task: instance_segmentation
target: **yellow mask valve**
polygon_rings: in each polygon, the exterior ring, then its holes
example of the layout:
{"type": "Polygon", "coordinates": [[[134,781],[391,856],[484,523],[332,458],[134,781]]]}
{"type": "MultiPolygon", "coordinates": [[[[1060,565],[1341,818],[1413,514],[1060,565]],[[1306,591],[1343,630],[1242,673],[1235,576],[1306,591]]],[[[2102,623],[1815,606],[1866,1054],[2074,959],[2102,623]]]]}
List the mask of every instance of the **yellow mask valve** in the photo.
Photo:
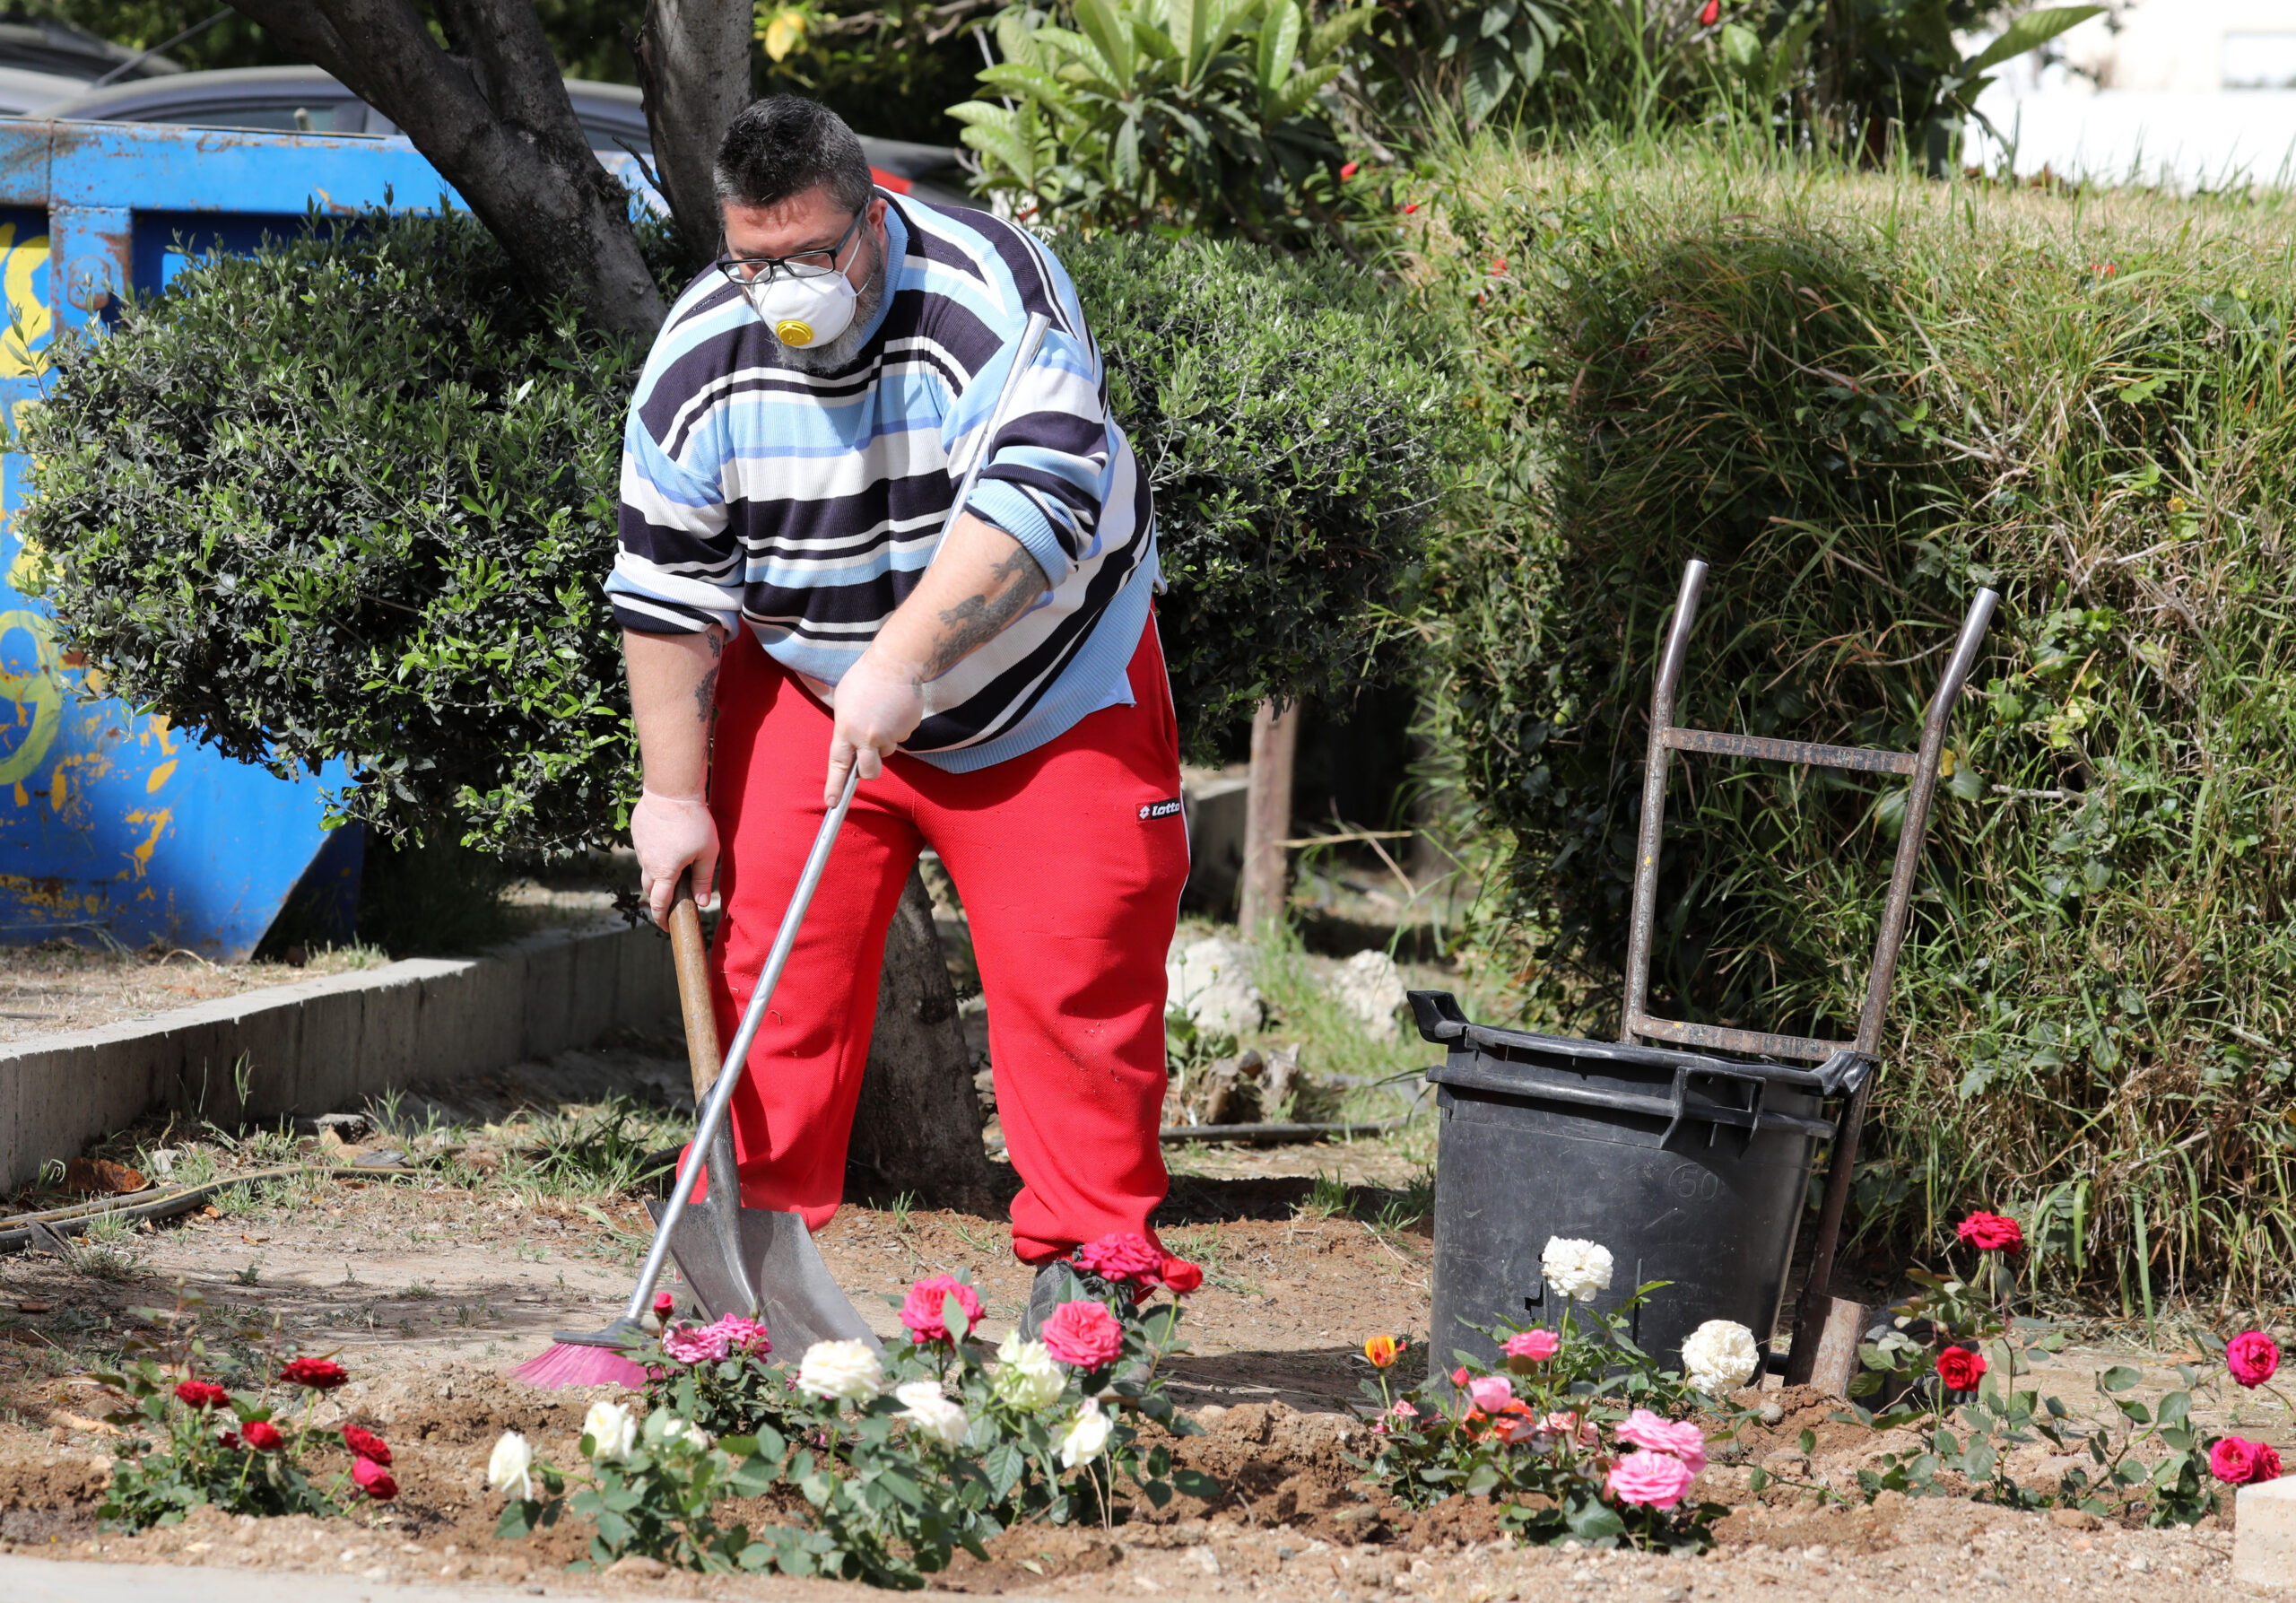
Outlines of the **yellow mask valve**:
{"type": "Polygon", "coordinates": [[[774,332],[778,339],[785,344],[801,348],[810,345],[813,340],[813,329],[807,322],[796,318],[784,318],[774,325],[774,332]]]}

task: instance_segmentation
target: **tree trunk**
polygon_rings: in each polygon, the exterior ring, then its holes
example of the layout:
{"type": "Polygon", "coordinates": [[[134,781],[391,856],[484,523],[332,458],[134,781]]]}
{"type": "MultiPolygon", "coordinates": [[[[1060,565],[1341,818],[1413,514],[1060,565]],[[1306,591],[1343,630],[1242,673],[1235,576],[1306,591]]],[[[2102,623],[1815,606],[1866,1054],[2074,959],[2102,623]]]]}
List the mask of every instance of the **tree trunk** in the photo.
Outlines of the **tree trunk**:
{"type": "Polygon", "coordinates": [[[1288,886],[1287,852],[1282,842],[1290,838],[1293,779],[1299,718],[1297,702],[1280,710],[1273,700],[1261,702],[1255,714],[1250,738],[1250,762],[1239,921],[1240,934],[1247,941],[1256,938],[1267,920],[1284,916],[1288,886]]]}
{"type": "Polygon", "coordinates": [[[721,226],[714,183],[714,155],[728,125],[751,99],[750,55],[754,14],[751,0],[650,0],[636,55],[658,176],[673,213],[689,271],[700,273],[717,254],[721,226]]]}
{"type": "Polygon", "coordinates": [[[848,1162],[888,1191],[910,1191],[925,1201],[995,1210],[999,1199],[984,1149],[982,1116],[952,987],[934,925],[932,902],[920,876],[912,871],[889,932],[873,1040],[853,1128],[848,1162]]]}
{"type": "Polygon", "coordinates": [[[232,6],[284,45],[299,49],[398,125],[538,287],[572,300],[599,328],[643,339],[657,332],[665,310],[630,225],[630,191],[598,163],[577,119],[532,0],[435,0],[439,23],[462,56],[451,55],[435,41],[413,0],[230,0],[232,6]]]}

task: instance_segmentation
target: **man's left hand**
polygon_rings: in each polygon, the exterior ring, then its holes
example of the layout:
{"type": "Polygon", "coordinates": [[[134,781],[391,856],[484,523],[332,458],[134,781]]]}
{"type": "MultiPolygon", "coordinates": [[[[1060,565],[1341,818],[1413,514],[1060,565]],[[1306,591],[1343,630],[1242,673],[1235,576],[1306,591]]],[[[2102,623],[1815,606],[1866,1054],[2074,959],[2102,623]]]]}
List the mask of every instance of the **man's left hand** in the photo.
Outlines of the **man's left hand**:
{"type": "Polygon", "coordinates": [[[924,674],[918,666],[891,660],[872,647],[840,677],[833,690],[834,727],[824,794],[824,806],[834,807],[857,760],[862,779],[876,779],[882,771],[883,759],[914,731],[925,715],[924,674]]]}

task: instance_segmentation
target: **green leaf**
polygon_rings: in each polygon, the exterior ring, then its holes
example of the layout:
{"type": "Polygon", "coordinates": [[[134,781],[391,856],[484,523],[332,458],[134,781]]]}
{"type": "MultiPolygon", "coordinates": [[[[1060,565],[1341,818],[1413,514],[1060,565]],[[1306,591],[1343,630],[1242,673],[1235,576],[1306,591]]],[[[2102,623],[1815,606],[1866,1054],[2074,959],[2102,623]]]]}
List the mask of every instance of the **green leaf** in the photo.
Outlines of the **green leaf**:
{"type": "Polygon", "coordinates": [[[1300,11],[1292,0],[1273,0],[1263,20],[1257,40],[1257,75],[1264,95],[1272,95],[1283,85],[1290,74],[1298,51],[1302,27],[1300,11]]]}
{"type": "Polygon", "coordinates": [[[2103,14],[2107,8],[2098,4],[2039,7],[2015,18],[1994,42],[1977,56],[1962,62],[1961,70],[1964,76],[1981,73],[2033,49],[2092,17],[2103,14]]]}
{"type": "Polygon", "coordinates": [[[2116,1364],[2106,1369],[2099,1378],[2098,1384],[2107,1393],[2116,1393],[2127,1390],[2140,1383],[2142,1379],[2142,1371],[2131,1366],[2116,1364]]]}
{"type": "Polygon", "coordinates": [[[1182,1494],[1207,1501],[1214,1500],[1222,1496],[1224,1489],[1219,1481],[1205,1472],[1191,1468],[1182,1467],[1175,1468],[1170,1477],[1172,1485],[1182,1494]]]}

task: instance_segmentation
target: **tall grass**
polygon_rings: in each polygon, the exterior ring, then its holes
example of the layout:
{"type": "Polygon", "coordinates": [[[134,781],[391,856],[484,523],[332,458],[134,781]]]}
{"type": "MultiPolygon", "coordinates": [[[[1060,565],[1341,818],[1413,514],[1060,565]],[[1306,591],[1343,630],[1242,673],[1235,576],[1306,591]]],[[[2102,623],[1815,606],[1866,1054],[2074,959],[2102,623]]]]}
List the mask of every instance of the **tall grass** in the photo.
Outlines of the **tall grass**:
{"type": "MultiPolygon", "coordinates": [[[[2296,305],[2296,219],[2278,199],[2047,192],[1813,168],[1765,150],[1645,143],[1533,156],[1489,140],[1453,154],[1426,287],[1456,314],[1477,375],[1484,477],[1431,582],[1439,738],[1484,817],[1509,840],[1496,940],[1525,1013],[1565,1028],[1613,1030],[1652,661],[1685,559],[1713,562],[1678,721],[1846,744],[1909,746],[1970,594],[1988,584],[2006,601],[1960,716],[1895,1002],[1857,1222],[1868,1237],[1926,1243],[1963,1206],[2017,1207],[2035,1229],[2039,1278],[2125,1302],[2201,1294],[2258,1302],[2287,1290],[2296,1254],[2289,1041],[2296,945],[2290,779],[2296,699],[2286,484],[2296,446],[2289,330],[2296,305]]],[[[1654,989],[1665,1012],[1827,1034],[1851,1028],[1900,806],[1894,782],[1690,758],[1670,797],[1654,989]]]]}

